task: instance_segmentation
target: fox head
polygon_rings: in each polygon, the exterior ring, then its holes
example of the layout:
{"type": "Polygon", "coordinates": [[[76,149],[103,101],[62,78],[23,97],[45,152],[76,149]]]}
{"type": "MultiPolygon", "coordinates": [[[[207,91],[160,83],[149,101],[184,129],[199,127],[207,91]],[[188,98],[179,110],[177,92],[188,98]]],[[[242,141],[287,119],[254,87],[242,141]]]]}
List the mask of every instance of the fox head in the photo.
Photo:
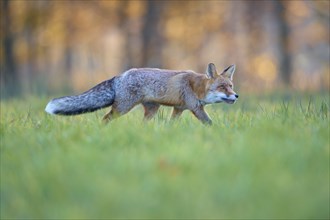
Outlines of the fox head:
{"type": "Polygon", "coordinates": [[[239,96],[239,95],[234,92],[232,80],[233,80],[233,75],[235,71],[235,65],[232,65],[223,70],[222,74],[218,74],[215,66],[213,63],[209,63],[207,67],[206,74],[208,81],[207,91],[206,92],[203,101],[207,104],[224,102],[230,104],[231,104],[235,103],[239,96]]]}

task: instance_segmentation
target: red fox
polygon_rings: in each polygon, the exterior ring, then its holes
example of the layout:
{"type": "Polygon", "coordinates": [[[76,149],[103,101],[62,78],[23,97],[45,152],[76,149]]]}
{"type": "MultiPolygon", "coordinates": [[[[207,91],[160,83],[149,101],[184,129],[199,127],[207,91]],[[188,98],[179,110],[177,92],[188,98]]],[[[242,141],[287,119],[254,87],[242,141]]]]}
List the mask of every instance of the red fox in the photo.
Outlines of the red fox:
{"type": "Polygon", "coordinates": [[[67,115],[75,115],[98,110],[112,105],[112,109],[103,117],[103,121],[107,122],[130,111],[135,105],[142,104],[144,108],[144,118],[148,120],[154,116],[161,105],[172,106],[173,110],[171,118],[174,119],[180,116],[184,110],[190,110],[202,123],[209,124],[213,124],[203,107],[208,104],[224,102],[230,104],[235,103],[239,96],[234,92],[232,80],[235,69],[235,65],[229,66],[219,75],[214,64],[211,63],[207,65],[206,74],[202,74],[189,70],[182,71],[151,68],[134,68],[99,84],[87,91],[79,95],[56,98],[50,101],[44,110],[50,114],[67,115]]]}

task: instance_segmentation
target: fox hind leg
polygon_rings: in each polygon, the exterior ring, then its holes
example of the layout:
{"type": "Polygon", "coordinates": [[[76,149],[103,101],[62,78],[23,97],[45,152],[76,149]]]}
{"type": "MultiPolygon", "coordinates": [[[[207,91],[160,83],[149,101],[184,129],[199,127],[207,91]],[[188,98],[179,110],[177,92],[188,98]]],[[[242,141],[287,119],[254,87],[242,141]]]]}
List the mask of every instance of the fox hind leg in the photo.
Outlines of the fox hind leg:
{"type": "Polygon", "coordinates": [[[153,118],[157,112],[160,106],[160,105],[155,103],[149,102],[145,102],[147,103],[142,103],[142,104],[144,108],[144,120],[149,120],[153,118]]]}
{"type": "Polygon", "coordinates": [[[120,116],[121,114],[114,108],[113,108],[106,114],[105,114],[102,120],[103,123],[107,123],[116,118],[120,116]]]}
{"type": "Polygon", "coordinates": [[[136,102],[127,101],[125,102],[117,102],[112,105],[112,109],[103,117],[103,122],[107,123],[108,122],[114,119],[119,117],[120,116],[125,114],[131,110],[134,106],[138,104],[137,100],[136,102]]]}
{"type": "Polygon", "coordinates": [[[105,123],[107,123],[125,114],[131,110],[135,105],[127,106],[129,105],[123,106],[122,106],[114,104],[111,109],[107,114],[105,114],[102,120],[105,123]]]}

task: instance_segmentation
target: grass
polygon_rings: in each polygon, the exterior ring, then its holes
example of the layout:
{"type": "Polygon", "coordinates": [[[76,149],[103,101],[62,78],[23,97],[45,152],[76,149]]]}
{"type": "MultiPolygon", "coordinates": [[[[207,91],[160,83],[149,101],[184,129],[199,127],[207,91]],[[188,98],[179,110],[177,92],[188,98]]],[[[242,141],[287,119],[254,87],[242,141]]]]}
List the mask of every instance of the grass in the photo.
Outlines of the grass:
{"type": "Polygon", "coordinates": [[[293,96],[242,97],[236,105],[221,104],[206,107],[213,120],[213,126],[209,127],[202,125],[188,111],[177,121],[172,122],[167,119],[171,111],[167,108],[162,108],[155,119],[147,123],[142,121],[142,108],[138,107],[128,114],[106,126],[99,123],[104,111],[73,117],[65,117],[46,115],[43,110],[47,102],[46,99],[31,98],[1,102],[0,150],[1,166],[1,218],[79,219],[112,218],[176,218],[223,219],[238,218],[329,219],[329,95],[315,95],[309,96],[293,96]]]}

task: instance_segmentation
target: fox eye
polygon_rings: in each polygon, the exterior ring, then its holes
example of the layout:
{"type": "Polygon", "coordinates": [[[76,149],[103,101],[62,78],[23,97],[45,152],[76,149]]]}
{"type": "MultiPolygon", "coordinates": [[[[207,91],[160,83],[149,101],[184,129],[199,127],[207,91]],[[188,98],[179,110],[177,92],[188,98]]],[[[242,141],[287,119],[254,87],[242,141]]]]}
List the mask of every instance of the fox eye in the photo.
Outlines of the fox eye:
{"type": "Polygon", "coordinates": [[[230,88],[233,88],[233,85],[229,85],[230,88]]]}

